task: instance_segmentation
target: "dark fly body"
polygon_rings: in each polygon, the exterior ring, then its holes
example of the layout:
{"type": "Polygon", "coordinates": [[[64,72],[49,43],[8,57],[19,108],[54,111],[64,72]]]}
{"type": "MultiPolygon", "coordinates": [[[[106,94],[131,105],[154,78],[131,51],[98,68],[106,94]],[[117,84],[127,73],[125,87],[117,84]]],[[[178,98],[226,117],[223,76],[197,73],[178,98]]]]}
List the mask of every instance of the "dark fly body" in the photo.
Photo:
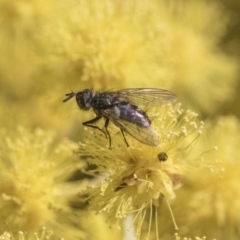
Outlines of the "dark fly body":
{"type": "Polygon", "coordinates": [[[63,103],[75,96],[77,104],[79,108],[86,111],[92,108],[96,115],[95,118],[82,123],[85,126],[95,128],[103,132],[109,140],[109,147],[111,147],[111,139],[108,127],[110,121],[116,125],[121,131],[127,146],[129,146],[125,137],[124,133],[127,133],[139,141],[147,145],[156,146],[159,144],[158,134],[151,128],[151,121],[145,111],[144,111],[138,107],[139,105],[147,107],[159,106],[176,101],[176,95],[166,90],[151,88],[129,88],[111,92],[97,92],[94,94],[92,90],[88,89],[78,92],[67,93],[63,103]],[[102,118],[105,118],[104,130],[93,124],[102,118]]]}

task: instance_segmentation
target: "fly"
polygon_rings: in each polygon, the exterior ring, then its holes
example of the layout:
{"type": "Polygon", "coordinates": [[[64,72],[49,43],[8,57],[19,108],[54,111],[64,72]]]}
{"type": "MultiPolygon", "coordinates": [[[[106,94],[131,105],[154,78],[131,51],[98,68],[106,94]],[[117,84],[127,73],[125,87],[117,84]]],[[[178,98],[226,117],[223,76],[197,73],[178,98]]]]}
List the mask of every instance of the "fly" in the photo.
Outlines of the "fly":
{"type": "Polygon", "coordinates": [[[151,121],[146,112],[137,106],[139,105],[147,107],[159,106],[176,101],[176,95],[169,91],[161,89],[151,88],[131,88],[127,89],[122,89],[117,91],[107,92],[94,92],[90,89],[86,89],[82,91],[67,93],[63,102],[66,102],[75,96],[78,107],[83,110],[87,111],[91,109],[95,112],[96,116],[95,118],[82,123],[85,126],[97,129],[104,133],[109,140],[109,147],[111,147],[111,138],[108,127],[110,121],[116,125],[120,130],[127,146],[129,146],[124,134],[126,133],[146,145],[155,146],[159,145],[159,140],[158,135],[151,127],[151,121]],[[93,124],[102,118],[105,118],[104,130],[93,124]]]}
{"type": "Polygon", "coordinates": [[[159,161],[163,162],[167,161],[168,157],[168,155],[164,152],[160,152],[158,155],[158,157],[159,161]]]}

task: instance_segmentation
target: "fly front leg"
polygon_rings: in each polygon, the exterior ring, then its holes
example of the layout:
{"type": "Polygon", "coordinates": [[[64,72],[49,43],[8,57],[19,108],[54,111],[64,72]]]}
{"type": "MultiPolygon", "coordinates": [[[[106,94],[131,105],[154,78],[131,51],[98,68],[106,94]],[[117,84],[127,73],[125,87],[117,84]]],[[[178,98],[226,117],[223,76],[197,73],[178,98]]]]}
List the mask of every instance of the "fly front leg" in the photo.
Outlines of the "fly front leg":
{"type": "MultiPolygon", "coordinates": [[[[107,133],[101,129],[97,126],[93,125],[95,123],[102,118],[101,116],[97,116],[97,117],[93,119],[82,123],[83,125],[89,127],[100,130],[100,131],[104,133],[104,134],[107,139],[109,135],[108,130],[107,133]]],[[[105,124],[105,129],[107,130],[106,127],[106,121],[105,124]]]]}

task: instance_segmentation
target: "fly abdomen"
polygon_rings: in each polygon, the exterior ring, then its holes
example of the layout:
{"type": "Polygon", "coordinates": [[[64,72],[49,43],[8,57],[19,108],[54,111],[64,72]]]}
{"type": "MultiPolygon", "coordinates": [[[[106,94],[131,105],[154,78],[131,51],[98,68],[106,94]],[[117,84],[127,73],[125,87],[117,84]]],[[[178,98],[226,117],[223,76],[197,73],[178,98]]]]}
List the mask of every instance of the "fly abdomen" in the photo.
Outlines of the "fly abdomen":
{"type": "Polygon", "coordinates": [[[123,103],[123,102],[117,106],[120,111],[120,113],[119,118],[126,121],[133,123],[141,127],[147,128],[150,126],[151,122],[146,113],[142,110],[136,106],[128,103],[123,103]]]}

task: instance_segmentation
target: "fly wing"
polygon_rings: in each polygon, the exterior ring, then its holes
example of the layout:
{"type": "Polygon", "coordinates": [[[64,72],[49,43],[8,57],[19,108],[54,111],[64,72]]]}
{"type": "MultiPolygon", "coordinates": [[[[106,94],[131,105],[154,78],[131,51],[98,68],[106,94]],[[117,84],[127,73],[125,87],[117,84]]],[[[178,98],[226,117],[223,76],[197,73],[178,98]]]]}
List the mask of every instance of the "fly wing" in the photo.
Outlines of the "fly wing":
{"type": "Polygon", "coordinates": [[[119,119],[111,119],[112,122],[123,131],[127,133],[139,141],[147,145],[154,146],[158,146],[160,142],[159,143],[159,139],[157,133],[150,127],[144,128],[146,127],[141,127],[133,123],[129,122],[119,119]]]}
{"type": "Polygon", "coordinates": [[[155,106],[159,106],[170,103],[174,102],[178,99],[177,98],[175,94],[167,90],[154,88],[130,88],[126,89],[122,89],[112,93],[122,101],[125,101],[137,106],[139,105],[152,107],[155,106]]]}

